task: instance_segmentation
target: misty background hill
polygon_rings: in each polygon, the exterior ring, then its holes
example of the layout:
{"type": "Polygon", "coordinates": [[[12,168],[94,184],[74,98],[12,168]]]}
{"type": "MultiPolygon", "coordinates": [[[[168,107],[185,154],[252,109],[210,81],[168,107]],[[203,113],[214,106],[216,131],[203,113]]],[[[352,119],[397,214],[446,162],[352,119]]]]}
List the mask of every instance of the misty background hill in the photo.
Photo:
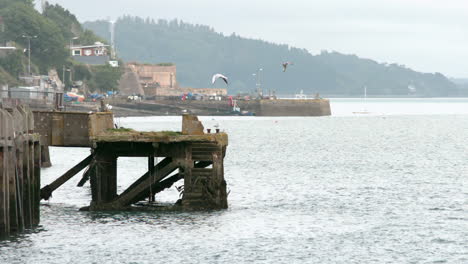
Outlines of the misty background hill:
{"type": "Polygon", "coordinates": [[[457,85],[460,91],[462,92],[464,91],[468,91],[468,78],[451,78],[450,80],[457,85]]]}
{"type": "MultiPolygon", "coordinates": [[[[259,40],[243,38],[235,34],[227,36],[217,32],[209,26],[188,24],[177,20],[156,20],[126,16],[117,20],[115,27],[115,40],[118,56],[126,61],[135,61],[145,63],[156,63],[171,62],[177,65],[179,85],[194,87],[211,87],[211,76],[215,73],[222,73],[230,77],[229,93],[255,91],[255,78],[252,74],[260,68],[264,70],[259,74],[264,90],[276,90],[277,94],[294,94],[302,90],[309,95],[318,92],[325,95],[362,96],[365,85],[369,95],[386,96],[394,95],[399,96],[446,96],[458,94],[457,86],[443,75],[439,73],[420,73],[397,64],[378,63],[369,59],[362,59],[352,55],[346,55],[335,52],[323,52],[318,55],[313,55],[306,50],[259,40]],[[286,72],[282,72],[281,62],[290,61],[294,63],[286,72]]],[[[104,39],[110,40],[109,25],[107,21],[84,22],[84,27],[93,31],[104,39]]]]}

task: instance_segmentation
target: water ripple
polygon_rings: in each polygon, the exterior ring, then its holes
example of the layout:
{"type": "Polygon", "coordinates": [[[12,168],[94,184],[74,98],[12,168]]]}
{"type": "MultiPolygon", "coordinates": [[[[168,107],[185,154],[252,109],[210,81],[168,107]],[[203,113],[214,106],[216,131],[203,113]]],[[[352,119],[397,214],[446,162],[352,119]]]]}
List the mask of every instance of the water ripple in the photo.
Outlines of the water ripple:
{"type": "MultiPolygon", "coordinates": [[[[75,188],[78,179],[74,179],[55,192],[51,202],[43,202],[41,209],[41,225],[37,230],[0,242],[0,263],[150,263],[155,262],[178,263],[467,263],[468,255],[467,203],[468,147],[468,116],[369,116],[364,117],[283,118],[203,117],[206,128],[217,123],[230,134],[230,142],[225,163],[225,173],[230,191],[228,210],[207,212],[79,212],[79,208],[89,204],[90,194],[89,186],[75,188]]],[[[89,150],[81,148],[51,148],[54,167],[43,170],[43,185],[48,183],[89,154],[89,150]]],[[[180,118],[168,117],[120,119],[121,125],[138,129],[180,129],[180,118]]],[[[146,160],[134,158],[121,158],[119,164],[119,192],[145,172],[146,160]]],[[[156,197],[161,203],[171,203],[178,199],[177,190],[171,189],[156,197]]]]}

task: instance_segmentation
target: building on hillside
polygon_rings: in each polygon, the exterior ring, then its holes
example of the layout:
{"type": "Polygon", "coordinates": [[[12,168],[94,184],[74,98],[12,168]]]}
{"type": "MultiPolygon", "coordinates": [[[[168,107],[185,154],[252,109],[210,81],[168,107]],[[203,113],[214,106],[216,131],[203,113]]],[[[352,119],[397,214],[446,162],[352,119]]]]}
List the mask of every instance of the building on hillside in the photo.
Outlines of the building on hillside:
{"type": "Polygon", "coordinates": [[[5,46],[3,46],[3,43],[0,43],[0,58],[2,58],[6,56],[17,49],[16,47],[10,45],[10,43],[6,43],[8,44],[5,46]]]}
{"type": "Polygon", "coordinates": [[[127,63],[125,78],[120,83],[128,86],[133,83],[132,87],[123,87],[121,84],[120,91],[143,91],[146,97],[165,96],[178,96],[190,93],[194,94],[213,95],[227,95],[227,89],[205,88],[194,88],[180,87],[177,81],[177,74],[176,65],[172,64],[156,64],[156,65],[132,63],[127,63]]]}
{"type": "Polygon", "coordinates": [[[118,67],[118,63],[110,58],[108,50],[109,46],[104,44],[100,42],[97,42],[92,45],[76,46],[72,46],[70,47],[72,58],[77,61],[89,65],[104,65],[109,64],[114,67],[118,67]]]}
{"type": "Polygon", "coordinates": [[[145,64],[129,63],[127,68],[129,68],[138,75],[140,83],[143,87],[145,94],[150,95],[156,95],[156,91],[158,88],[171,89],[177,88],[176,73],[176,66],[171,64],[172,65],[153,65],[145,64]]]}

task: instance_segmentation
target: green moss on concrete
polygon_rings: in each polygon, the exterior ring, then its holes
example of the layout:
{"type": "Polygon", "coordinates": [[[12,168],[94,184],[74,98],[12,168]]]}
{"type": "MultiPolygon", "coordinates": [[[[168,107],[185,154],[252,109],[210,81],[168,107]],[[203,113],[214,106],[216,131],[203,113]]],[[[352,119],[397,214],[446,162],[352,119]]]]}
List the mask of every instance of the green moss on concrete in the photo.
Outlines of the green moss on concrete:
{"type": "Polygon", "coordinates": [[[177,131],[159,131],[161,132],[157,132],[155,133],[159,133],[169,136],[177,136],[182,135],[182,133],[177,131]]]}
{"type": "Polygon", "coordinates": [[[116,132],[118,133],[121,132],[119,133],[124,132],[137,132],[133,130],[133,129],[121,127],[122,128],[113,128],[106,130],[110,132],[116,132]]]}

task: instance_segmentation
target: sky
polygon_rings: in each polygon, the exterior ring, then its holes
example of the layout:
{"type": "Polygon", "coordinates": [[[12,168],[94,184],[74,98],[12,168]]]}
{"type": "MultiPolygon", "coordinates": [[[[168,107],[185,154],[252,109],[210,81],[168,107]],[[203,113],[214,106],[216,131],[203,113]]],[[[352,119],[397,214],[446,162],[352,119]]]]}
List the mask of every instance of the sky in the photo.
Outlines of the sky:
{"type": "Polygon", "coordinates": [[[468,78],[468,0],[280,0],[165,0],[50,0],[49,3],[58,3],[73,12],[81,22],[110,18],[114,20],[123,15],[128,15],[161,19],[178,19],[186,22],[211,26],[217,31],[229,35],[234,32],[238,35],[307,49],[313,54],[317,54],[324,50],[352,54],[382,62],[401,64],[418,71],[427,72],[440,72],[450,77],[468,78]]]}

